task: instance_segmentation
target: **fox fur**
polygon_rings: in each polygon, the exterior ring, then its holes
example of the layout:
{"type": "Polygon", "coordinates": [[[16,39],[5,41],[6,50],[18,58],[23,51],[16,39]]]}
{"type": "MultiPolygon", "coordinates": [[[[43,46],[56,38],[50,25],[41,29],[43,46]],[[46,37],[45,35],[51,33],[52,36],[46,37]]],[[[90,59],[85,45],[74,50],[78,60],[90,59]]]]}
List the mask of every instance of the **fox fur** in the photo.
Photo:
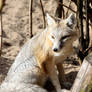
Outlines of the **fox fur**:
{"type": "Polygon", "coordinates": [[[42,88],[44,87],[43,86],[48,77],[50,78],[57,92],[64,92],[61,89],[60,82],[61,84],[64,77],[64,71],[62,63],[66,58],[68,56],[73,52],[73,48],[72,43],[78,38],[77,33],[75,29],[76,24],[76,20],[73,14],[69,14],[71,15],[66,19],[65,20],[57,19],[52,18],[51,16],[47,14],[47,28],[42,32],[38,34],[28,41],[23,47],[16,58],[9,71],[4,81],[1,85],[0,88],[0,92],[47,92],[47,90],[42,88]],[[59,79],[58,77],[59,74],[59,79]],[[58,70],[58,74],[57,72],[58,70]]]}

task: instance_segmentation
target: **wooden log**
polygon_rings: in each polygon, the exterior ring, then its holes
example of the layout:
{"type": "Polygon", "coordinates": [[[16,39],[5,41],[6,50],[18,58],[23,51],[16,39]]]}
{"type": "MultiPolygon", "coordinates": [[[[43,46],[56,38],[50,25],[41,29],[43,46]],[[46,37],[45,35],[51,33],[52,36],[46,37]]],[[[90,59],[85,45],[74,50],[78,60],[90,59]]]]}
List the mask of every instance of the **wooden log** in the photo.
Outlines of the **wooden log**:
{"type": "Polygon", "coordinates": [[[88,56],[87,55],[83,61],[82,65],[79,72],[78,73],[72,88],[71,91],[72,92],[81,92],[81,90],[84,90],[82,92],[88,92],[86,91],[85,91],[91,79],[92,75],[92,51],[88,56]],[[84,86],[84,84],[85,84],[85,85],[84,86]]]}

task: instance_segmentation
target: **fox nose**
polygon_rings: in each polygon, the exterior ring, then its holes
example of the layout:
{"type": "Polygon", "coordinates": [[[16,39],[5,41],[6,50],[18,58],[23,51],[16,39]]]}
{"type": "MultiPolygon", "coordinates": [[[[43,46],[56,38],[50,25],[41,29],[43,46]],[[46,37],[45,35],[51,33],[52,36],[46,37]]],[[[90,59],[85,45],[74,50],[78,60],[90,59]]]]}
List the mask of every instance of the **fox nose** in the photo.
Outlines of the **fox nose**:
{"type": "Polygon", "coordinates": [[[59,50],[56,48],[54,48],[53,51],[57,52],[59,50]]]}

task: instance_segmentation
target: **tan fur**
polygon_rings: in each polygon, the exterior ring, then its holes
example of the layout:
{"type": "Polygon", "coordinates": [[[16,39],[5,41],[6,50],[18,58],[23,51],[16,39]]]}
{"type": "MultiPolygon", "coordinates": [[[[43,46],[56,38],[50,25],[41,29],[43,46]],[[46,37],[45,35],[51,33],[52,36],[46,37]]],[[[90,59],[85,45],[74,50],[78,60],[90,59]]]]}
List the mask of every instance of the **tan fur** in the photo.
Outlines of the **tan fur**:
{"type": "MultiPolygon", "coordinates": [[[[47,41],[50,47],[52,47],[53,44],[51,40],[47,37],[47,41]]],[[[48,31],[48,33],[47,36],[49,33],[48,31]]]]}

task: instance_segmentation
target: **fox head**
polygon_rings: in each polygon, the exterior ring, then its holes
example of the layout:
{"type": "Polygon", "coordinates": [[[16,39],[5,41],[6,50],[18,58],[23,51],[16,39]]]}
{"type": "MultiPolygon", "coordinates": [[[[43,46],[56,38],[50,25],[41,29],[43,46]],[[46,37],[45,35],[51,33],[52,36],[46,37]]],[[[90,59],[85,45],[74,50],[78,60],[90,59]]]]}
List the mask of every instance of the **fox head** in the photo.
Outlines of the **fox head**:
{"type": "Polygon", "coordinates": [[[53,52],[58,53],[59,52],[64,48],[69,46],[73,43],[74,39],[75,41],[77,37],[77,33],[75,29],[76,24],[76,20],[74,14],[70,14],[68,18],[63,20],[59,19],[55,19],[51,17],[51,16],[47,14],[47,29],[48,33],[47,31],[47,37],[46,35],[48,42],[48,43],[53,51],[53,52]]]}

